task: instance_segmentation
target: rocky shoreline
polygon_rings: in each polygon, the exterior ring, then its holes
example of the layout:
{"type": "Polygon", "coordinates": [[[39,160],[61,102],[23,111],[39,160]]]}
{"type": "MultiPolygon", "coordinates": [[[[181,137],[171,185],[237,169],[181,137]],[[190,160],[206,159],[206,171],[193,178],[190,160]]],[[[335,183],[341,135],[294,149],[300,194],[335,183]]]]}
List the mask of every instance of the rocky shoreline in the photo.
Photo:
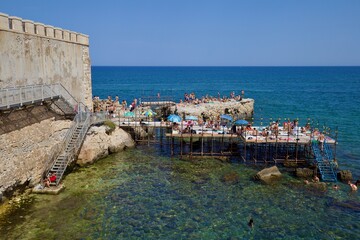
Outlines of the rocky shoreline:
{"type": "MultiPolygon", "coordinates": [[[[50,167],[52,154],[58,150],[71,124],[70,120],[62,120],[56,121],[52,118],[0,136],[0,151],[2,154],[0,156],[0,203],[7,198],[20,194],[28,188],[32,188],[42,180],[44,172],[50,167]]],[[[97,160],[105,157],[112,153],[123,151],[125,148],[134,147],[135,143],[129,134],[120,128],[115,128],[110,134],[106,126],[94,126],[89,129],[76,163],[80,166],[93,163],[97,160]]]]}

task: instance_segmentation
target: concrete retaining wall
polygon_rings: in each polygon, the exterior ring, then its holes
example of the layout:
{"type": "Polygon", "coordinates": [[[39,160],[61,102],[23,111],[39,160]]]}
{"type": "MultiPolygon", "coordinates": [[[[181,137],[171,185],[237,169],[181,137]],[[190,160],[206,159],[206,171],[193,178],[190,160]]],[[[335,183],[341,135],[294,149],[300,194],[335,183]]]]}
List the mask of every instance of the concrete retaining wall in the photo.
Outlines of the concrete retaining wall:
{"type": "Polygon", "coordinates": [[[91,68],[89,52],[89,37],[83,34],[74,32],[32,21],[10,16],[0,13],[0,88],[12,87],[37,84],[61,83],[77,100],[83,102],[92,110],[91,68]]]}

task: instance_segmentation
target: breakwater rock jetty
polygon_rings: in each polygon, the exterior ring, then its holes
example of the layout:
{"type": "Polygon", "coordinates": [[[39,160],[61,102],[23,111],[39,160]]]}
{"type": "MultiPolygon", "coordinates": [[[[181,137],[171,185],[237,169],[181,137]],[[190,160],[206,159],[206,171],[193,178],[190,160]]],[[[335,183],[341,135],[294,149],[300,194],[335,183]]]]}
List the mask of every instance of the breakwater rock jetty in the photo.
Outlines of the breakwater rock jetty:
{"type": "Polygon", "coordinates": [[[175,106],[172,106],[171,110],[178,113],[180,115],[189,115],[198,117],[199,119],[204,118],[210,119],[214,120],[222,114],[230,114],[234,116],[238,116],[238,118],[248,118],[252,117],[254,110],[254,99],[246,98],[239,101],[233,99],[229,99],[225,101],[219,100],[221,101],[211,101],[211,102],[195,104],[191,103],[180,103],[175,106]]]}

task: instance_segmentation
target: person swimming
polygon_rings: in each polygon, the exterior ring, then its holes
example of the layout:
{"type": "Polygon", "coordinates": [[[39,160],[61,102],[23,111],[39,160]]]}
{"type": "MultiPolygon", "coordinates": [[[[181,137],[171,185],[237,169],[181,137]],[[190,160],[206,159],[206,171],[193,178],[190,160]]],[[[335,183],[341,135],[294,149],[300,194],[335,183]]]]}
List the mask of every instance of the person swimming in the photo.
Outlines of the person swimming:
{"type": "Polygon", "coordinates": [[[248,226],[251,228],[255,227],[254,226],[254,222],[252,218],[251,217],[248,223],[248,226]]]}
{"type": "Polygon", "coordinates": [[[348,182],[348,183],[352,191],[357,191],[358,190],[357,186],[349,181],[348,182]]]}

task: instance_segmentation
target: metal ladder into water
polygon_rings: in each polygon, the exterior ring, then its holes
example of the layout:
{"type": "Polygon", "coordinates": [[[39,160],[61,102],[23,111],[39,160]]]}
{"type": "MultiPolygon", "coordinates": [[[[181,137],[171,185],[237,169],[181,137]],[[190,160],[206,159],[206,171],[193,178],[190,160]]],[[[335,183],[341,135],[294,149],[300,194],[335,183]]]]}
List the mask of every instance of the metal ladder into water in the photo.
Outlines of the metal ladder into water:
{"type": "Polygon", "coordinates": [[[337,180],[336,174],[334,169],[335,165],[334,161],[332,157],[332,152],[328,144],[324,141],[323,151],[320,149],[317,141],[312,142],[313,153],[314,151],[315,160],[323,181],[328,182],[336,182],[337,180]]]}

